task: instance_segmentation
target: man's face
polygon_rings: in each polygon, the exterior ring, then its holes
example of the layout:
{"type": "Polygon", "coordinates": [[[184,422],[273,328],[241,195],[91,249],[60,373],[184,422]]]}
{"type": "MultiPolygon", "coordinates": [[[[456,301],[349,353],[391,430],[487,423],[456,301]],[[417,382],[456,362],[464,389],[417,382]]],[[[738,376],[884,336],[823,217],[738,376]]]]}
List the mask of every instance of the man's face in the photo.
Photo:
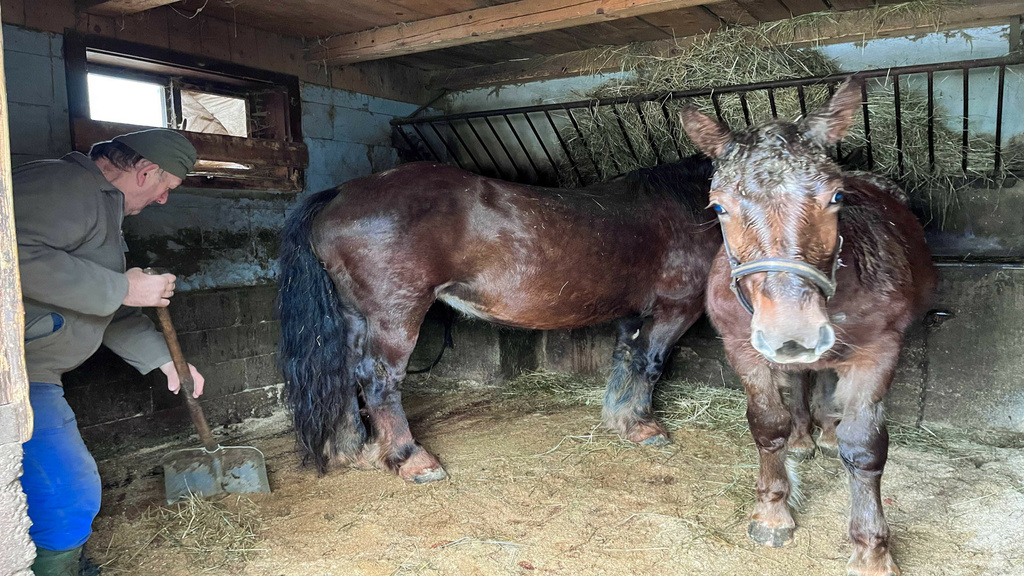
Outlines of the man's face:
{"type": "Polygon", "coordinates": [[[176,176],[161,170],[155,163],[144,160],[135,167],[130,189],[124,190],[125,198],[125,215],[136,215],[146,207],[154,203],[165,204],[169,195],[169,191],[179,186],[182,180],[176,176]]]}

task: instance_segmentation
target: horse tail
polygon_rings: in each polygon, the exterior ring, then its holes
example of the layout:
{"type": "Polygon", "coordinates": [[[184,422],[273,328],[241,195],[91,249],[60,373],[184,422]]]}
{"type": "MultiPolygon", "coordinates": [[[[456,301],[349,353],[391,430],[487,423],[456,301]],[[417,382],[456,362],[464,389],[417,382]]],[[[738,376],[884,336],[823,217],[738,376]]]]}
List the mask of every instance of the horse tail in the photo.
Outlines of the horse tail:
{"type": "Polygon", "coordinates": [[[366,442],[367,432],[359,413],[358,382],[354,372],[362,354],[354,347],[365,339],[365,323],[346,322],[346,306],[339,298],[332,281],[312,247],[312,223],[317,214],[338,195],[338,189],[330,189],[312,195],[289,216],[283,228],[279,259],[279,290],[277,305],[281,326],[278,361],[285,383],[285,400],[292,413],[298,442],[304,453],[304,462],[312,460],[321,475],[325,473],[331,457],[339,455],[351,459],[356,458],[366,442]]]}

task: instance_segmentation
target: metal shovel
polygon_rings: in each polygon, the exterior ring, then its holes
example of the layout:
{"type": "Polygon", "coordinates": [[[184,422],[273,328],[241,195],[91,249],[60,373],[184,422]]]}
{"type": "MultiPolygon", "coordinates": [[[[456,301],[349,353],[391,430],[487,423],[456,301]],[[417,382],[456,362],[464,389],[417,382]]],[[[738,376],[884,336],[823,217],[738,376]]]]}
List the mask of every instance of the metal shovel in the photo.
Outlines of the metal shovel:
{"type": "Polygon", "coordinates": [[[192,496],[207,497],[223,493],[270,493],[264,455],[258,448],[248,446],[236,447],[220,446],[213,437],[200,404],[193,396],[194,384],[191,374],[180,347],[168,308],[157,308],[157,315],[177,373],[180,381],[181,389],[193,423],[204,447],[176,450],[165,455],[161,460],[164,471],[167,504],[192,496]]]}

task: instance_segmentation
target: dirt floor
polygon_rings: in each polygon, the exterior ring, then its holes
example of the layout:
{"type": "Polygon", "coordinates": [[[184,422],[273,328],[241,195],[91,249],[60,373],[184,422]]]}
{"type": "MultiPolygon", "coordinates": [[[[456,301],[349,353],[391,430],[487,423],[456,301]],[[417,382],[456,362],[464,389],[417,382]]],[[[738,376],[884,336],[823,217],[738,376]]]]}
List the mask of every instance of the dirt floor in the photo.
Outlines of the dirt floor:
{"type": "MultiPolygon", "coordinates": [[[[574,406],[505,395],[492,388],[406,398],[414,431],[422,443],[441,458],[451,479],[428,485],[410,485],[385,472],[338,469],[321,478],[300,464],[285,415],[257,422],[227,434],[222,444],[252,444],[265,451],[274,494],[247,499],[230,498],[214,505],[214,519],[199,520],[185,508],[162,506],[163,483],[155,462],[164,451],[181,446],[166,446],[100,463],[105,478],[104,507],[87,551],[106,573],[183,575],[200,573],[254,575],[501,575],[510,574],[619,575],[635,574],[796,575],[842,574],[852,547],[845,538],[848,501],[846,473],[839,461],[818,457],[800,464],[806,501],[795,516],[799,528],[793,544],[780,550],[757,547],[745,535],[756,470],[756,454],[743,420],[704,428],[685,425],[673,431],[673,444],[664,448],[636,447],[598,429],[599,406],[574,406]],[[216,525],[238,528],[235,532],[202,541],[202,533],[216,531],[216,525]]],[[[883,484],[884,510],[893,530],[895,555],[905,575],[1024,575],[1024,450],[963,443],[943,449],[893,445],[883,484]]]]}

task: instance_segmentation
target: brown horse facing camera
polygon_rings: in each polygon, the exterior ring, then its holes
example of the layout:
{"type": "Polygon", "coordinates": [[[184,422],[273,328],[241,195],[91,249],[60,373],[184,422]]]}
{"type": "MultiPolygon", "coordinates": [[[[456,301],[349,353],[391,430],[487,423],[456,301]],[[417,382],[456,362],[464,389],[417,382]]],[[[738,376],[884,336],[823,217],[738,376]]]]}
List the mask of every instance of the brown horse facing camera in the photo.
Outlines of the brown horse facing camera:
{"type": "Polygon", "coordinates": [[[604,423],[629,441],[647,444],[666,444],[668,434],[652,415],[651,393],[674,343],[703,312],[708,270],[722,242],[713,213],[706,207],[712,169],[710,159],[693,157],[677,163],[641,170],[599,185],[573,190],[546,189],[498,181],[439,164],[411,163],[313,195],[290,216],[284,230],[280,254],[279,307],[281,331],[279,358],[299,443],[322,474],[331,460],[356,466],[384,466],[408,481],[426,482],[447,476],[438,459],[413,439],[401,402],[400,386],[427,310],[438,299],[471,316],[510,326],[535,329],[568,329],[619,319],[619,336],[602,411],[604,423]]]}
{"type": "Polygon", "coordinates": [[[797,493],[784,465],[788,449],[812,450],[805,385],[818,370],[835,385],[831,415],[818,401],[815,412],[823,427],[822,449],[832,436],[838,444],[838,453],[849,472],[851,495],[850,535],[855,548],[847,567],[849,575],[899,575],[889,549],[890,533],[882,512],[879,491],[888,445],[882,400],[893,379],[905,328],[924,311],[934,284],[934,271],[921,226],[899,197],[879,186],[877,178],[843,173],[825,151],[845,135],[861,102],[860,83],[847,81],[821,110],[795,123],[777,121],[735,133],[692,108],[681,114],[685,130],[699,147],[717,162],[710,197],[726,242],[715,261],[709,278],[707,310],[724,340],[728,359],[743,381],[748,399],[747,417],[760,457],[757,499],[748,529],[749,537],[762,545],[781,546],[791,540],[795,525],[787,501],[797,493]],[[793,418],[784,403],[780,388],[792,388],[793,418]]]}

